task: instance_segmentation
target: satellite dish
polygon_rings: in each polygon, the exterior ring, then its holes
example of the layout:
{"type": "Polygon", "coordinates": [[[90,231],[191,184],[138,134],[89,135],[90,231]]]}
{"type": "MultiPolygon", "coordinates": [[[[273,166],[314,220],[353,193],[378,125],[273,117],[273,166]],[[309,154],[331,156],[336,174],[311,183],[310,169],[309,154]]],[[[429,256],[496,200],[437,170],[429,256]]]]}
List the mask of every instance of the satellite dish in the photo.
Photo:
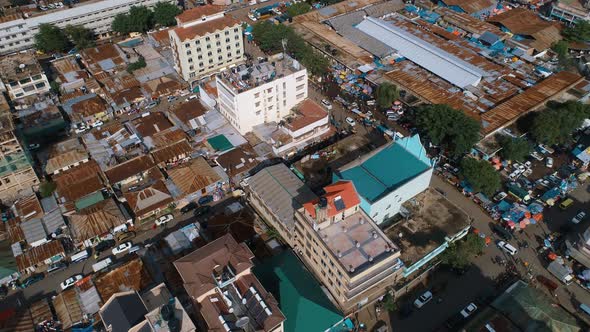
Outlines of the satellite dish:
{"type": "Polygon", "coordinates": [[[249,321],[249,317],[243,316],[245,317],[240,317],[235,323],[236,327],[241,328],[243,328],[248,325],[249,321]]]}

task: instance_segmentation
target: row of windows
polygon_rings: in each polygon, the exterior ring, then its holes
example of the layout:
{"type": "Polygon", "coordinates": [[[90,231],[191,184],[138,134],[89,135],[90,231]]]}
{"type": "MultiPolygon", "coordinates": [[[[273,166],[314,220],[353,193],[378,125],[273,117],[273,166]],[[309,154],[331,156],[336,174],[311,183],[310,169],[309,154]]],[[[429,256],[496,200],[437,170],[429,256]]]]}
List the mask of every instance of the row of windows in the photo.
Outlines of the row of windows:
{"type": "MultiPolygon", "coordinates": [[[[199,39],[195,41],[195,45],[197,45],[197,46],[201,44],[201,40],[199,39]]],[[[227,30],[224,32],[225,36],[229,36],[230,32],[231,31],[227,30]]],[[[212,39],[208,36],[204,38],[206,42],[210,41],[212,39]]],[[[214,38],[216,39],[216,40],[220,38],[220,34],[215,34],[214,38]]],[[[234,33],[238,33],[239,28],[234,28],[233,31],[234,33]]],[[[190,43],[185,43],[185,47],[188,48],[190,48],[190,43]]],[[[236,41],[237,40],[241,37],[240,36],[239,34],[235,36],[236,41]]],[[[226,38],[226,42],[229,42],[229,38],[226,38]]]]}
{"type": "MultiPolygon", "coordinates": [[[[199,52],[201,51],[200,42],[201,41],[197,40],[196,45],[198,46],[197,48],[197,52],[199,52]]],[[[230,38],[226,38],[224,42],[229,44],[231,41],[231,39],[230,38]]],[[[211,49],[212,45],[213,44],[207,44],[205,45],[207,49],[211,49]]],[[[185,43],[185,48],[190,49],[190,43],[185,43]]],[[[216,46],[220,46],[221,45],[221,41],[216,41],[215,44],[216,46]]],[[[238,35],[237,34],[234,38],[234,40],[240,40],[240,36],[238,35]]],[[[187,56],[191,52],[189,49],[187,52],[187,56]]],[[[237,42],[236,47],[240,44],[238,43],[237,42]]]]}
{"type": "MultiPolygon", "coordinates": [[[[8,47],[10,47],[21,44],[21,42],[22,41],[18,41],[13,42],[9,43],[8,42],[8,47]]],[[[31,40],[28,38],[26,38],[22,43],[29,43],[31,40]]],[[[7,46],[5,45],[0,45],[0,49],[3,49],[7,46]]]]}
{"type": "MultiPolygon", "coordinates": [[[[218,61],[219,63],[223,62],[223,56],[221,55],[218,56],[218,61]]],[[[231,61],[232,53],[231,52],[226,54],[229,61],[231,61]]],[[[189,68],[190,71],[192,71],[195,69],[194,65],[190,65],[189,68]]],[[[204,67],[204,62],[199,62],[198,65],[200,67],[204,67]]],[[[213,59],[209,59],[208,62],[209,64],[213,64],[214,62],[214,60],[213,59]]],[[[239,50],[235,53],[239,56],[240,52],[239,50]]],[[[192,59],[189,59],[189,63],[192,63],[192,59]]],[[[201,58],[202,57],[198,58],[201,59],[201,58]]]]}
{"type": "MultiPolygon", "coordinates": [[[[237,54],[241,53],[239,48],[240,44],[236,42],[235,47],[238,48],[237,54]]],[[[220,48],[219,47],[216,51],[217,54],[222,53],[222,49],[220,48]]],[[[190,50],[186,52],[187,56],[189,56],[193,53],[190,50]]],[[[231,45],[227,45],[226,48],[226,50],[231,50],[231,45]]],[[[210,51],[206,53],[208,56],[212,56],[213,53],[210,51]]],[[[199,54],[198,57],[198,58],[200,61],[203,57],[204,56],[199,54]]],[[[192,62],[193,60],[192,58],[188,58],[187,62],[192,62]]],[[[199,53],[202,51],[199,49],[196,51],[199,53]]]]}

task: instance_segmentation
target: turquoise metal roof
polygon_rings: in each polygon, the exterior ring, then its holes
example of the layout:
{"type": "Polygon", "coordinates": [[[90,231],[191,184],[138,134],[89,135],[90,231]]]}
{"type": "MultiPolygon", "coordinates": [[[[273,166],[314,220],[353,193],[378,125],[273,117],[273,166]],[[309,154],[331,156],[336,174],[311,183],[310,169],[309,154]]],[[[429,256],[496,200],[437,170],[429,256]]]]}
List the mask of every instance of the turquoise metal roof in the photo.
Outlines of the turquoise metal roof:
{"type": "Polygon", "coordinates": [[[384,194],[392,191],[428,169],[433,165],[432,161],[427,157],[418,135],[401,139],[383,149],[363,162],[359,165],[336,173],[336,178],[349,180],[353,181],[358,193],[370,202],[374,202],[384,194]]]}

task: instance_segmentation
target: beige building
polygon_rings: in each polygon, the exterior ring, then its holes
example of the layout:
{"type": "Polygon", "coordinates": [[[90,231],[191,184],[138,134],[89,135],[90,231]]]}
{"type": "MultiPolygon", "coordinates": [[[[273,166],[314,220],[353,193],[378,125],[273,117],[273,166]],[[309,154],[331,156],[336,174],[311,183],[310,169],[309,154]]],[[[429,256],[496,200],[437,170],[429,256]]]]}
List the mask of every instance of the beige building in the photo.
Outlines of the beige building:
{"type": "Polygon", "coordinates": [[[0,60],[0,76],[7,89],[10,99],[14,100],[32,95],[46,93],[50,88],[48,80],[39,63],[35,57],[34,52],[30,51],[6,56],[0,60]]]}
{"type": "Polygon", "coordinates": [[[190,82],[242,61],[244,50],[241,25],[239,21],[228,15],[224,15],[223,7],[219,6],[208,5],[187,10],[177,17],[177,27],[169,31],[170,42],[173,50],[176,69],[186,81],[190,82]]]}
{"type": "Polygon", "coordinates": [[[14,133],[14,126],[12,120],[12,115],[8,112],[0,113],[0,200],[4,203],[12,201],[23,195],[32,193],[32,187],[39,184],[39,180],[31,165],[29,158],[20,144],[14,133]]]}
{"type": "Polygon", "coordinates": [[[380,229],[360,207],[360,199],[352,182],[348,181],[340,181],[324,188],[325,195],[318,198],[282,163],[264,169],[246,181],[246,186],[250,203],[270,226],[274,227],[305,263],[315,276],[331,294],[333,302],[347,314],[380,297],[402,277],[403,264],[400,258],[400,249],[386,237],[380,229]]]}

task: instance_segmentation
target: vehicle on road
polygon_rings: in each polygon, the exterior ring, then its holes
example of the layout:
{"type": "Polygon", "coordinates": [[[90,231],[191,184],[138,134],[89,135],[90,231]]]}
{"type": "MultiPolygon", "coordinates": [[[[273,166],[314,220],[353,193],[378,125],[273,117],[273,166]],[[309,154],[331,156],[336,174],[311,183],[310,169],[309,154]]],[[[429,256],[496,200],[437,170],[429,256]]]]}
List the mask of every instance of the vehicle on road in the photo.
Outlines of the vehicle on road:
{"type": "Polygon", "coordinates": [[[210,212],[211,208],[210,206],[206,205],[196,208],[193,214],[196,217],[204,215],[210,212]]]}
{"type": "Polygon", "coordinates": [[[38,274],[34,274],[24,280],[20,285],[21,288],[25,288],[31,286],[31,285],[40,281],[44,279],[44,274],[40,273],[36,273],[38,274]]]}
{"type": "Polygon", "coordinates": [[[420,308],[422,307],[433,299],[433,294],[429,291],[427,291],[424,293],[418,298],[414,301],[414,306],[418,308],[420,308]]]}
{"type": "Polygon", "coordinates": [[[155,107],[159,104],[158,103],[157,101],[154,101],[150,102],[150,103],[146,105],[145,109],[150,109],[155,107]]]}
{"type": "Polygon", "coordinates": [[[83,279],[83,275],[81,274],[76,274],[65,280],[60,284],[62,290],[65,290],[71,287],[78,281],[83,279]]]}
{"type": "Polygon", "coordinates": [[[98,254],[103,251],[109,248],[114,246],[116,244],[114,240],[104,240],[97,244],[95,247],[96,254],[98,254]]]}
{"type": "Polygon", "coordinates": [[[130,242],[125,242],[120,244],[116,247],[112,249],[112,254],[115,255],[123,253],[127,251],[133,246],[132,242],[128,241],[130,242]]]}
{"type": "Polygon", "coordinates": [[[197,208],[198,207],[198,203],[191,201],[180,209],[181,213],[184,214],[188,212],[197,208]]]}
{"type": "Polygon", "coordinates": [[[71,263],[77,263],[85,260],[89,257],[90,251],[89,249],[85,249],[72,255],[70,258],[71,263]]]}
{"type": "Polygon", "coordinates": [[[542,156],[539,152],[535,151],[531,153],[530,156],[539,161],[543,161],[544,159],[543,154],[542,156]]]}
{"type": "Polygon", "coordinates": [[[127,241],[135,237],[136,235],[137,234],[133,231],[128,231],[126,232],[120,232],[116,234],[117,243],[118,242],[122,242],[127,241]]]}
{"type": "Polygon", "coordinates": [[[467,318],[477,310],[477,306],[473,303],[471,303],[463,309],[460,313],[464,318],[467,318]]]}
{"type": "Polygon", "coordinates": [[[572,223],[577,224],[581,222],[585,219],[586,215],[586,212],[584,211],[580,211],[571,219],[572,223]]]}
{"type": "Polygon", "coordinates": [[[93,128],[96,128],[101,126],[104,125],[103,121],[102,121],[98,120],[100,121],[96,121],[91,124],[92,129],[93,128]]]}
{"type": "Polygon", "coordinates": [[[562,210],[564,210],[570,207],[574,202],[571,198],[568,198],[566,199],[559,204],[561,205],[559,205],[562,210]]]}
{"type": "Polygon", "coordinates": [[[553,162],[553,158],[551,157],[547,157],[545,161],[545,166],[549,168],[552,168],[554,164],[553,162]]]}
{"type": "Polygon", "coordinates": [[[198,200],[198,204],[200,205],[204,205],[213,201],[213,196],[209,195],[207,195],[200,197],[198,200]]]}
{"type": "Polygon", "coordinates": [[[113,263],[112,259],[109,257],[107,258],[102,260],[92,265],[93,270],[95,273],[107,267],[113,263]]]}
{"type": "Polygon", "coordinates": [[[164,225],[166,224],[174,218],[172,214],[167,214],[163,216],[162,216],[157,219],[156,218],[155,224],[158,226],[164,225]]]}
{"type": "Polygon", "coordinates": [[[64,262],[60,262],[52,264],[48,267],[47,271],[47,275],[48,274],[62,270],[63,270],[67,268],[67,264],[64,262]]]}
{"type": "Polygon", "coordinates": [[[356,124],[356,122],[350,117],[346,117],[345,121],[351,126],[355,126],[356,124]]]}
{"type": "Polygon", "coordinates": [[[140,245],[135,245],[129,249],[129,252],[130,254],[138,251],[143,247],[140,245]]]}
{"type": "Polygon", "coordinates": [[[497,202],[501,201],[508,196],[505,192],[500,192],[494,196],[493,199],[493,200],[497,202]]]}
{"type": "Polygon", "coordinates": [[[39,149],[40,145],[41,144],[34,143],[33,144],[29,144],[28,147],[29,150],[35,150],[39,149]]]}
{"type": "Polygon", "coordinates": [[[171,95],[167,97],[167,100],[169,103],[172,102],[177,99],[177,97],[173,95],[171,95]]]}
{"type": "Polygon", "coordinates": [[[492,230],[502,238],[507,241],[512,239],[512,233],[505,228],[500,225],[496,224],[493,224],[492,226],[492,230]]]}
{"type": "Polygon", "coordinates": [[[190,96],[186,98],[186,102],[189,102],[191,100],[196,99],[199,97],[196,95],[190,95],[190,96]]]}
{"type": "Polygon", "coordinates": [[[550,273],[563,283],[566,285],[568,285],[572,283],[574,279],[574,277],[569,269],[561,263],[557,261],[553,261],[548,265],[547,269],[550,273]]]}
{"type": "Polygon", "coordinates": [[[82,123],[76,126],[74,130],[75,134],[79,134],[83,133],[89,129],[87,125],[82,123]]]}
{"type": "Polygon", "coordinates": [[[504,241],[498,241],[497,243],[498,247],[505,251],[511,255],[513,256],[517,254],[517,249],[508,243],[504,241]]]}
{"type": "Polygon", "coordinates": [[[322,102],[321,103],[326,109],[331,110],[332,110],[333,106],[332,105],[328,100],[324,99],[320,101],[322,102]]]}

